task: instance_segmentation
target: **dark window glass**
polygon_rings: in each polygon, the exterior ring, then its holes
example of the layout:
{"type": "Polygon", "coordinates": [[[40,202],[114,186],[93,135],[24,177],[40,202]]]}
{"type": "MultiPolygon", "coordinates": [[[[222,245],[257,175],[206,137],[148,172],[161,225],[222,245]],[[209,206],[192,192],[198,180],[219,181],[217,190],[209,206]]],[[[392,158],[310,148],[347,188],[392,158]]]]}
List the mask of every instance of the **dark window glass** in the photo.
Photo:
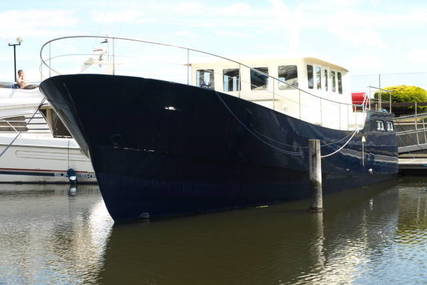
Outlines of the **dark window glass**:
{"type": "Polygon", "coordinates": [[[255,68],[251,69],[250,73],[251,79],[251,89],[254,90],[262,90],[267,88],[268,78],[268,76],[264,74],[268,74],[268,68],[266,67],[257,67],[259,68],[255,68]],[[265,73],[263,74],[257,72],[258,71],[263,73],[265,73]]]}
{"type": "Polygon", "coordinates": [[[314,88],[313,77],[313,66],[311,65],[307,65],[307,74],[308,84],[308,88],[312,89],[314,88]]]}
{"type": "Polygon", "coordinates": [[[330,75],[332,87],[332,92],[336,92],[336,82],[335,71],[330,71],[330,75]]]}
{"type": "Polygon", "coordinates": [[[240,91],[240,73],[239,69],[224,69],[223,72],[224,87],[224,91],[240,91]]]}
{"type": "Polygon", "coordinates": [[[328,72],[325,68],[324,73],[324,78],[325,82],[324,80],[325,87],[325,91],[328,91],[328,80],[329,82],[328,78],[329,80],[328,76],[328,72]]]}
{"type": "Polygon", "coordinates": [[[342,84],[342,77],[341,72],[337,72],[338,89],[339,94],[342,94],[343,93],[342,84]]]}
{"type": "Polygon", "coordinates": [[[205,69],[201,70],[197,70],[196,73],[196,86],[204,88],[214,89],[214,71],[211,69],[205,69]]]}
{"type": "Polygon", "coordinates": [[[317,65],[315,69],[316,79],[316,87],[317,89],[321,89],[321,68],[318,66],[317,65]]]}
{"type": "Polygon", "coordinates": [[[297,66],[295,65],[287,65],[285,66],[279,66],[278,69],[278,78],[282,81],[286,82],[288,84],[282,83],[284,82],[279,82],[279,89],[281,90],[290,89],[294,89],[291,87],[298,87],[298,79],[297,66]]]}
{"type": "Polygon", "coordinates": [[[14,117],[11,117],[5,118],[0,121],[0,131],[8,131],[6,132],[15,131],[27,131],[27,125],[26,121],[25,116],[18,116],[14,117]]]}

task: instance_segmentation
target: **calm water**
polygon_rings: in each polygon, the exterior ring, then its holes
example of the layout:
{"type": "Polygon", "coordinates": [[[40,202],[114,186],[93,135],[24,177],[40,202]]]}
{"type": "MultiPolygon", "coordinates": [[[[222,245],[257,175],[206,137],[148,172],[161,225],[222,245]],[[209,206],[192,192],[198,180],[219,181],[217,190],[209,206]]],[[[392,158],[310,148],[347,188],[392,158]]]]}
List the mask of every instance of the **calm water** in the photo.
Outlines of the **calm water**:
{"type": "Polygon", "coordinates": [[[115,226],[109,217],[96,186],[86,186],[70,192],[68,186],[0,185],[0,284],[239,284],[427,284],[427,180],[419,177],[405,177],[395,183],[343,192],[325,197],[326,212],[322,215],[312,214],[305,211],[310,201],[301,201],[265,207],[115,226]]]}

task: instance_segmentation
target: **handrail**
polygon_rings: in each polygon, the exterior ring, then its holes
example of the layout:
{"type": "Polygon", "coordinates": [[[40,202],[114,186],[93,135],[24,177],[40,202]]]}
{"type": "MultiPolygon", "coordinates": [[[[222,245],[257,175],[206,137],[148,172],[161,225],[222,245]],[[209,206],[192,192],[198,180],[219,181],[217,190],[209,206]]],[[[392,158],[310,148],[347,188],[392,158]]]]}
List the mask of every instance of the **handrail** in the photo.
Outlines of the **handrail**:
{"type": "MultiPolygon", "coordinates": [[[[48,41],[43,44],[40,50],[40,57],[42,64],[46,66],[50,70],[58,74],[61,74],[47,63],[43,57],[43,51],[46,46],[51,43],[57,41],[66,39],[85,38],[108,39],[115,40],[119,40],[135,42],[176,48],[184,50],[188,52],[190,51],[207,55],[219,58],[236,64],[250,69],[250,70],[267,77],[280,82],[295,90],[297,90],[318,99],[350,107],[354,105],[354,104],[345,103],[318,96],[303,89],[294,86],[278,78],[262,72],[249,66],[245,64],[229,58],[212,53],[199,50],[171,44],[157,42],[123,37],[108,36],[86,35],[75,35],[73,36],[67,36],[55,38],[48,41]]],[[[113,56],[114,59],[114,53],[113,56]]]]}
{"type": "Polygon", "coordinates": [[[415,116],[416,115],[409,115],[396,117],[395,120],[398,121],[402,119],[418,118],[427,117],[427,112],[423,112],[425,113],[420,113],[415,116]]]}
{"type": "MultiPolygon", "coordinates": [[[[74,56],[91,56],[94,54],[84,53],[70,53],[68,54],[58,55],[53,57],[49,57],[49,60],[55,59],[63,57],[74,56]]],[[[39,66],[39,71],[42,79],[43,75],[42,70],[43,62],[44,61],[42,61],[39,66]]],[[[51,71],[54,71],[52,68],[51,71]]],[[[55,71],[56,73],[61,74],[59,73],[55,71]]]]}
{"type": "MultiPolygon", "coordinates": [[[[396,92],[393,90],[388,90],[386,89],[373,86],[368,86],[368,88],[371,88],[376,89],[382,91],[388,92],[389,94],[389,112],[392,113],[392,108],[391,93],[396,92]]],[[[380,97],[380,100],[378,100],[379,104],[379,107],[381,111],[382,106],[382,102],[380,97]]],[[[379,95],[381,98],[381,94],[379,95]]]]}
{"type": "Polygon", "coordinates": [[[398,136],[402,135],[406,135],[410,134],[426,132],[427,130],[427,128],[422,128],[418,129],[407,130],[396,132],[397,137],[398,136]]]}

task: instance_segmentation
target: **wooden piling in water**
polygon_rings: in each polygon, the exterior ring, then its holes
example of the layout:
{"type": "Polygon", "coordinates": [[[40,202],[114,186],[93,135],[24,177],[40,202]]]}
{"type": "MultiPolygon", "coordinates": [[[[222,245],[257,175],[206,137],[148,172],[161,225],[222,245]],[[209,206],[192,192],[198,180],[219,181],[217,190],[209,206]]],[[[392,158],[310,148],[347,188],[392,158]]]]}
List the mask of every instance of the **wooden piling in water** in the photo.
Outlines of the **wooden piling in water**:
{"type": "Polygon", "coordinates": [[[323,212],[323,208],[322,185],[322,175],[321,160],[321,156],[320,139],[309,139],[309,174],[310,182],[312,186],[313,190],[313,196],[312,203],[310,209],[313,212],[323,212]]]}

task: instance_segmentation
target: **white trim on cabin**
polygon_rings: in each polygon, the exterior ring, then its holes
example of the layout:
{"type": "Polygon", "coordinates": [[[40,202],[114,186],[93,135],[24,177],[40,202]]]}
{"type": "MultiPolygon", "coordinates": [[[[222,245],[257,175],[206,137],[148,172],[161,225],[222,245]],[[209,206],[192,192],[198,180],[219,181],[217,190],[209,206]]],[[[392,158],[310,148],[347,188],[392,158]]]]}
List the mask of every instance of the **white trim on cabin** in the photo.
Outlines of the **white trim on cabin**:
{"type": "MultiPolygon", "coordinates": [[[[253,102],[299,119],[330,128],[349,130],[357,128],[362,128],[365,120],[365,113],[353,112],[351,95],[348,77],[348,70],[337,65],[312,57],[304,58],[243,61],[244,64],[254,69],[263,68],[268,68],[267,88],[251,89],[251,69],[234,62],[227,62],[195,63],[191,64],[192,70],[192,84],[197,86],[197,70],[213,70],[213,77],[215,90],[253,102]],[[273,78],[279,78],[279,66],[289,66],[292,65],[297,66],[298,89],[280,89],[281,82],[273,78]],[[224,91],[224,70],[235,69],[239,71],[240,89],[235,88],[231,91],[224,91]],[[307,65],[312,67],[313,88],[309,88],[307,65]],[[326,90],[325,70],[328,75],[328,89],[326,90]],[[341,87],[338,86],[341,81],[341,87]]],[[[229,83],[238,83],[236,78],[229,83]]]]}

